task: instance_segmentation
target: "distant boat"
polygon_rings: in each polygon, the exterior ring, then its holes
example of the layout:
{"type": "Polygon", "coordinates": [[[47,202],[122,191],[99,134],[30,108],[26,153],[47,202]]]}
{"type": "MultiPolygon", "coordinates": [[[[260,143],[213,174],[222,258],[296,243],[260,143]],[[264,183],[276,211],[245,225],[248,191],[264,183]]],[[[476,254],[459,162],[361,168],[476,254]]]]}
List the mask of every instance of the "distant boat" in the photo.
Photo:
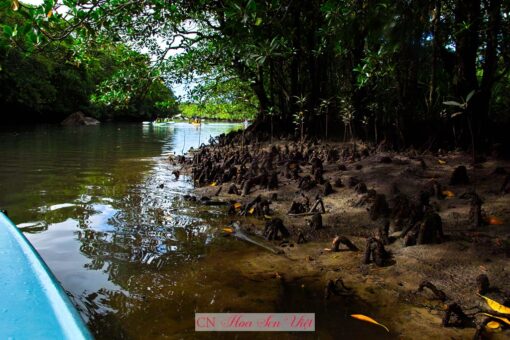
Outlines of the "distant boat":
{"type": "Polygon", "coordinates": [[[157,119],[154,121],[152,123],[153,126],[168,126],[176,123],[169,118],[165,118],[163,119],[157,119]]]}
{"type": "Polygon", "coordinates": [[[23,234],[10,220],[7,216],[0,212],[0,248],[2,252],[0,259],[0,275],[1,279],[0,292],[1,297],[0,306],[2,313],[0,320],[0,339],[33,339],[37,338],[54,339],[93,339],[80,316],[67,295],[40,256],[23,234]]]}

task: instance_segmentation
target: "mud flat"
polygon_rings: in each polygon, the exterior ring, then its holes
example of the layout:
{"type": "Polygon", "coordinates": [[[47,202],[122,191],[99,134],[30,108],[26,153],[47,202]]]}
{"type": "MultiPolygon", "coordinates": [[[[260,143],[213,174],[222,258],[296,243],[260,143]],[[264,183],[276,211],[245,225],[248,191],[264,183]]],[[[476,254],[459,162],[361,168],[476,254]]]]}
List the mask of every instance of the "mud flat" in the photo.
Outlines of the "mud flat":
{"type": "Polygon", "coordinates": [[[191,176],[196,186],[195,196],[185,197],[209,205],[224,205],[228,220],[235,222],[223,230],[226,235],[250,237],[270,249],[262,255],[245,259],[238,265],[242,274],[252,280],[278,280],[314,290],[316,298],[325,304],[346,303],[352,295],[370,305],[373,317],[390,328],[392,336],[412,339],[433,337],[459,339],[488,336],[495,339],[510,337],[509,324],[481,313],[510,318],[505,314],[492,310],[478,293],[509,306],[510,300],[510,185],[509,181],[510,163],[495,156],[479,159],[474,165],[470,155],[462,152],[419,152],[412,150],[398,153],[385,150],[384,145],[373,147],[357,143],[301,143],[281,140],[271,145],[267,143],[249,143],[238,135],[221,136],[214,143],[170,161],[180,164],[180,173],[191,176]],[[498,321],[500,328],[492,333],[486,325],[489,321],[498,321]]]}

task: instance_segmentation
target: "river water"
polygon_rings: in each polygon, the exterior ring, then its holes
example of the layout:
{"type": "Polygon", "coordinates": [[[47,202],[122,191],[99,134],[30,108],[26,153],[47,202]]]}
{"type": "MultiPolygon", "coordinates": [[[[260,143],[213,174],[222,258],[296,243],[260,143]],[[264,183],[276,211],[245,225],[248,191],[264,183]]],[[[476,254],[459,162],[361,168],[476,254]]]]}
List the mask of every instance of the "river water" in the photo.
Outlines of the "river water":
{"type": "MultiPolygon", "coordinates": [[[[250,280],[238,268],[239,263],[264,251],[253,246],[221,235],[221,227],[227,225],[224,208],[206,207],[183,200],[182,196],[192,190],[192,183],[183,175],[177,182],[171,174],[172,166],[168,160],[169,154],[179,154],[222,133],[241,128],[239,124],[217,123],[203,124],[200,129],[188,123],[177,123],[168,127],[155,127],[138,124],[104,124],[100,126],[66,128],[58,126],[0,128],[0,149],[3,155],[0,170],[0,208],[8,211],[10,217],[29,239],[69,294],[94,335],[99,339],[194,338],[199,336],[194,331],[194,312],[317,312],[317,333],[298,335],[308,338],[336,338],[340,335],[359,338],[382,334],[368,330],[365,325],[349,322],[345,306],[323,310],[321,298],[304,296],[294,287],[289,287],[285,293],[279,292],[273,280],[250,280]]],[[[298,333],[254,333],[235,335],[242,338],[296,338],[298,333]]],[[[209,334],[200,337],[229,338],[234,334],[209,334]]]]}

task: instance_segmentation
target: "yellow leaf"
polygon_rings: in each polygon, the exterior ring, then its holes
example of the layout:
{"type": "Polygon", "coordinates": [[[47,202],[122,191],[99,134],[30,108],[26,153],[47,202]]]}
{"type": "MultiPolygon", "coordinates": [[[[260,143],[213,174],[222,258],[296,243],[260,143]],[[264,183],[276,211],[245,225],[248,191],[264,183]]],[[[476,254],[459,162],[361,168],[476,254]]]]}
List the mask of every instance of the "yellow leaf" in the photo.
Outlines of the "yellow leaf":
{"type": "Polygon", "coordinates": [[[449,198],[455,197],[455,194],[451,191],[446,190],[442,192],[443,195],[449,198]]]}
{"type": "Polygon", "coordinates": [[[209,185],[212,187],[218,186],[217,185],[217,183],[215,182],[213,182],[209,185]]]}
{"type": "Polygon", "coordinates": [[[491,321],[487,323],[486,326],[487,327],[491,329],[496,329],[500,328],[501,324],[499,322],[493,321],[491,321]]]}
{"type": "Polygon", "coordinates": [[[477,294],[481,297],[486,300],[487,303],[490,308],[495,311],[502,314],[510,314],[510,308],[503,305],[487,297],[477,294]]]}
{"type": "Polygon", "coordinates": [[[498,320],[502,321],[507,324],[510,325],[510,320],[506,318],[493,315],[486,313],[480,313],[482,314],[498,320]]]}
{"type": "Polygon", "coordinates": [[[229,227],[226,227],[222,229],[224,233],[225,232],[230,234],[234,232],[233,228],[229,227]]]}
{"type": "Polygon", "coordinates": [[[255,209],[253,206],[249,211],[250,214],[254,214],[253,213],[255,209]]]}
{"type": "Polygon", "coordinates": [[[264,218],[270,220],[272,219],[272,217],[268,215],[264,215],[264,218]]]}
{"type": "Polygon", "coordinates": [[[384,325],[367,316],[360,314],[352,314],[351,317],[352,317],[359,320],[375,324],[382,327],[388,332],[390,332],[388,328],[384,325]]]}
{"type": "Polygon", "coordinates": [[[236,210],[241,208],[242,204],[241,206],[241,203],[238,202],[234,204],[234,207],[236,210]]]}
{"type": "Polygon", "coordinates": [[[488,216],[487,223],[490,225],[501,225],[505,223],[500,219],[494,216],[490,216],[489,218],[488,216]]]}
{"type": "Polygon", "coordinates": [[[445,165],[447,162],[443,160],[439,159],[438,158],[438,163],[441,165],[445,165]]]}
{"type": "Polygon", "coordinates": [[[12,8],[15,12],[16,11],[19,9],[20,5],[19,0],[12,0],[12,8]]]}

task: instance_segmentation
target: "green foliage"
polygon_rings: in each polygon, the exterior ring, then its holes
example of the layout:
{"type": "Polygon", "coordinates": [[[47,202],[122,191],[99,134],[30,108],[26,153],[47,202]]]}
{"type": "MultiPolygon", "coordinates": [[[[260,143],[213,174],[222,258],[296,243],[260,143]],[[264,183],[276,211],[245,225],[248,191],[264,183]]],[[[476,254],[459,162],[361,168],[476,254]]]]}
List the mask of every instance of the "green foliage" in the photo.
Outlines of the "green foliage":
{"type": "MultiPolygon", "coordinates": [[[[292,132],[297,125],[296,135],[319,134],[328,129],[328,117],[332,118],[330,124],[338,132],[349,130],[350,135],[379,141],[384,138],[400,145],[423,143],[426,139],[441,140],[450,136],[430,136],[450,129],[452,122],[442,119],[443,102],[450,98],[465,98],[470,91],[477,90],[467,110],[474,117],[473,125],[481,128],[474,132],[481,135],[491,121],[508,121],[508,99],[504,92],[509,89],[510,21],[508,1],[439,1],[435,0],[401,1],[379,0],[372,1],[322,0],[299,1],[287,0],[166,1],[160,0],[122,0],[90,2],[67,0],[63,2],[71,9],[66,19],[55,10],[48,16],[55,4],[49,0],[42,7],[25,9],[32,26],[11,23],[3,28],[4,35],[15,41],[21,36],[35,49],[49,39],[55,41],[73,35],[74,59],[87,63],[87,45],[106,35],[115,41],[123,41],[134,49],[149,51],[161,74],[137,68],[120,72],[111,69],[109,81],[102,80],[94,98],[94,103],[109,106],[114,110],[124,110],[126,105],[132,107],[133,98],[145,98],[145,80],[163,78],[167,83],[195,81],[199,85],[190,97],[196,104],[191,111],[221,105],[241,107],[240,111],[251,111],[257,105],[257,119],[276,126],[279,133],[292,132]],[[327,106],[322,105],[324,98],[330,98],[327,106]],[[133,85],[134,79],[140,79],[140,84],[133,85]]],[[[465,140],[465,133],[459,133],[453,139],[465,140]]],[[[466,124],[457,130],[468,130],[466,124]]]]}
{"type": "Polygon", "coordinates": [[[197,117],[218,120],[230,120],[239,121],[247,119],[255,119],[255,110],[246,110],[246,108],[241,105],[233,103],[222,103],[208,102],[204,104],[188,103],[182,103],[178,106],[183,117],[190,119],[197,117]]]}
{"type": "MultiPolygon", "coordinates": [[[[47,14],[43,17],[41,7],[48,13],[49,1],[44,6],[35,7],[20,3],[19,11],[14,11],[10,8],[11,0],[0,0],[0,16],[3,34],[0,38],[0,101],[12,114],[21,111],[24,115],[7,116],[13,120],[57,121],[74,112],[80,110],[101,119],[146,119],[157,116],[169,116],[177,113],[177,107],[173,93],[164,83],[157,68],[152,67],[148,57],[132,50],[124,44],[116,42],[104,36],[97,36],[92,40],[85,39],[81,34],[68,34],[65,38],[53,41],[46,40],[39,30],[41,26],[50,24],[50,19],[47,14]]],[[[51,26],[65,27],[65,21],[57,14],[51,14],[51,26]]]]}

